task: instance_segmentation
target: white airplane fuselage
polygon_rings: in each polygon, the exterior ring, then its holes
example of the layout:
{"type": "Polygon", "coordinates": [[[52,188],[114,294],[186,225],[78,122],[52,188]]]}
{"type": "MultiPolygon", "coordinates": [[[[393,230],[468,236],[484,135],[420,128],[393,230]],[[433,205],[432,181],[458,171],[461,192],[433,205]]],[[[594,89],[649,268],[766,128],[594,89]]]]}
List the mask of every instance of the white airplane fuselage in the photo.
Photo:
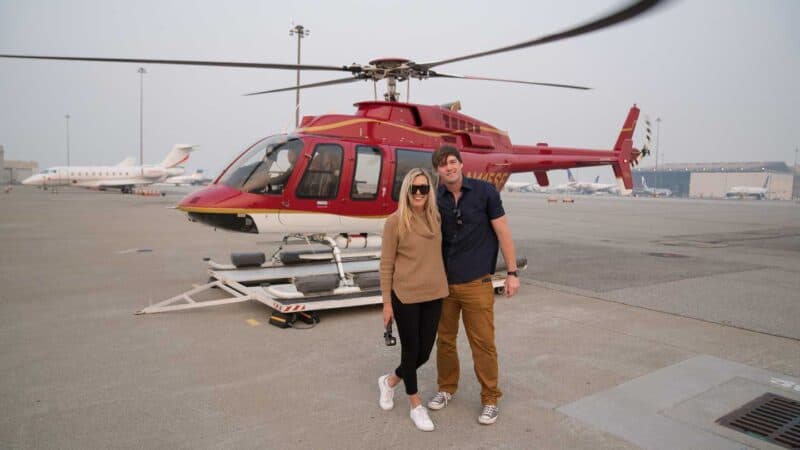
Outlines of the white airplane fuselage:
{"type": "Polygon", "coordinates": [[[746,198],[765,199],[769,191],[768,187],[770,179],[769,174],[761,187],[755,186],[738,186],[732,187],[725,194],[727,198],[746,198]]]}
{"type": "Polygon", "coordinates": [[[185,175],[171,176],[159,182],[164,184],[177,185],[175,186],[184,185],[204,185],[209,183],[213,180],[204,176],[203,172],[200,170],[196,170],[193,174],[189,175],[185,175]]]}
{"type": "Polygon", "coordinates": [[[742,186],[738,187],[733,187],[728,191],[726,193],[726,197],[741,198],[751,198],[762,199],[766,198],[767,192],[767,188],[751,187],[742,186]]]}
{"type": "Polygon", "coordinates": [[[66,185],[100,189],[113,188],[129,191],[135,186],[152,184],[173,176],[184,174],[184,169],[177,165],[186,161],[194,147],[186,145],[176,145],[160,164],[139,166],[132,165],[126,160],[115,166],[71,166],[53,167],[23,180],[22,184],[47,187],[48,186],[62,186],[66,185]]]}
{"type": "Polygon", "coordinates": [[[68,185],[97,188],[120,188],[124,186],[132,186],[152,184],[168,177],[182,174],[184,170],[180,167],[172,168],[167,168],[156,166],[65,166],[50,168],[43,172],[25,179],[22,183],[26,185],[47,186],[59,186],[68,185]]]}

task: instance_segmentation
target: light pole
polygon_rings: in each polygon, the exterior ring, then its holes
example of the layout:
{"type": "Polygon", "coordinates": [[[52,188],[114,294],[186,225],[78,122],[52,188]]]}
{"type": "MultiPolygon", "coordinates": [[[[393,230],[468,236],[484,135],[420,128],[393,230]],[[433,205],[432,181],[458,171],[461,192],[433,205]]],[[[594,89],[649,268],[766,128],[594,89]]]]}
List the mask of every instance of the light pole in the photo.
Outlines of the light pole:
{"type": "Polygon", "coordinates": [[[797,187],[795,186],[797,177],[797,163],[798,153],[799,149],[796,147],[795,151],[795,155],[794,162],[792,170],[793,175],[792,192],[792,199],[795,199],[795,191],[797,191],[797,187]]]}
{"type": "Polygon", "coordinates": [[[70,147],[69,126],[69,122],[70,116],[71,115],[67,114],[64,116],[66,120],[66,139],[67,161],[67,166],[70,166],[70,147]]]}
{"type": "Polygon", "coordinates": [[[137,71],[140,75],[140,138],[140,156],[139,161],[142,166],[144,165],[143,160],[143,77],[146,71],[143,67],[139,67],[137,71]]]}
{"type": "MultiPolygon", "coordinates": [[[[301,39],[310,35],[310,30],[306,29],[303,25],[295,25],[290,31],[290,36],[297,35],[297,65],[300,66],[301,56],[301,39]]],[[[295,119],[295,127],[299,127],[299,117],[300,95],[300,70],[298,66],[296,74],[296,87],[297,85],[296,94],[295,119]]]]}
{"type": "Polygon", "coordinates": [[[655,169],[654,184],[654,188],[658,188],[658,165],[660,145],[659,146],[660,134],[660,128],[661,118],[657,117],[656,121],[657,125],[656,144],[656,160],[655,169]]]}

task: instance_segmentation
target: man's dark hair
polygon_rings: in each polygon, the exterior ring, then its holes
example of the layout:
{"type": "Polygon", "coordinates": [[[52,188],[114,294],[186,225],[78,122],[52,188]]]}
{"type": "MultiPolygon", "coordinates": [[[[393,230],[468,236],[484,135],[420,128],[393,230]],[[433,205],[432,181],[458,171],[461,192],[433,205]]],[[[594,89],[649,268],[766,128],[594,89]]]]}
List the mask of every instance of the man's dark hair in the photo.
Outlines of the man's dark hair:
{"type": "Polygon", "coordinates": [[[455,156],[458,161],[463,163],[459,150],[454,147],[450,146],[442,146],[432,154],[432,162],[434,170],[439,167],[439,165],[445,162],[450,155],[455,156]]]}

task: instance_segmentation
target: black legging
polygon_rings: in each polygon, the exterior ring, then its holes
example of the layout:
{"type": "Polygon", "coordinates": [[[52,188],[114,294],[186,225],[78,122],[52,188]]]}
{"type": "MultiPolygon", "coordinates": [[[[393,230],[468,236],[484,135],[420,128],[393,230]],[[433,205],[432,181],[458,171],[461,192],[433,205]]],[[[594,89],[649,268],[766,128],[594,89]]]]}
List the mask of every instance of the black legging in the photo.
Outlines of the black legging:
{"type": "Polygon", "coordinates": [[[401,303],[393,291],[392,294],[392,306],[394,317],[401,343],[401,364],[395,371],[395,375],[403,380],[407,394],[412,395],[418,393],[416,370],[428,360],[434,344],[442,307],[442,300],[440,299],[418,303],[407,304],[401,303]]]}

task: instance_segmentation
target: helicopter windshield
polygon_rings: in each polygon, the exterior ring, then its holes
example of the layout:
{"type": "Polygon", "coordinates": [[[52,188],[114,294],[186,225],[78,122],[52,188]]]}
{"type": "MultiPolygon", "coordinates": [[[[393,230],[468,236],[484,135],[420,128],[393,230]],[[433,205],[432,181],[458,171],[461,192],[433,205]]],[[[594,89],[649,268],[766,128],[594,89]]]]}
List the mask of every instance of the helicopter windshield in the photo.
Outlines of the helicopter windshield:
{"type": "Polygon", "coordinates": [[[277,135],[266,139],[254,146],[239,158],[223,175],[220,182],[225,185],[249,193],[272,194],[281,194],[294,168],[303,146],[303,142],[298,138],[290,138],[286,135],[277,135]]]}

